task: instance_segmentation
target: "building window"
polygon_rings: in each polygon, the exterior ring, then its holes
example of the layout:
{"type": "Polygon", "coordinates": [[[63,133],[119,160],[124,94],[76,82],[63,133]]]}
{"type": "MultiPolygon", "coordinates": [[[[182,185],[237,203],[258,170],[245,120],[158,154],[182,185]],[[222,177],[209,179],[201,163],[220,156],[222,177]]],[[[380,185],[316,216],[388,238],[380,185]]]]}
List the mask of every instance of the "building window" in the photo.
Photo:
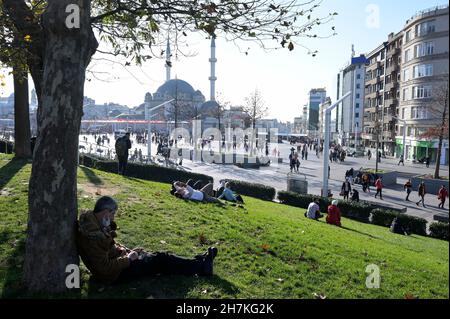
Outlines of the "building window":
{"type": "Polygon", "coordinates": [[[418,37],[425,36],[431,33],[435,32],[435,25],[434,21],[427,21],[420,24],[416,25],[415,30],[415,36],[418,37]]]}
{"type": "Polygon", "coordinates": [[[403,108],[402,111],[402,119],[405,119],[405,110],[407,109],[403,108]]]}
{"type": "Polygon", "coordinates": [[[360,94],[358,92],[356,95],[357,100],[358,99],[360,98],[360,94]]]}
{"type": "Polygon", "coordinates": [[[433,65],[431,64],[426,64],[422,65],[419,65],[414,67],[414,78],[418,78],[422,77],[431,76],[433,75],[433,65]]]}
{"type": "Polygon", "coordinates": [[[361,103],[356,103],[356,108],[359,108],[360,104],[361,103]]]}
{"type": "Polygon", "coordinates": [[[356,78],[359,79],[361,79],[361,75],[359,74],[357,74],[356,78]]]}
{"type": "Polygon", "coordinates": [[[422,43],[415,46],[415,57],[421,57],[430,55],[434,54],[434,43],[432,42],[424,42],[426,43],[422,43]]]}
{"type": "Polygon", "coordinates": [[[411,110],[411,119],[427,119],[427,115],[426,108],[424,107],[412,107],[411,110]]]}
{"type": "Polygon", "coordinates": [[[405,63],[406,63],[410,61],[411,59],[411,50],[409,49],[408,48],[405,52],[405,59],[404,57],[405,63]]]}
{"type": "Polygon", "coordinates": [[[356,88],[359,89],[360,89],[360,84],[356,84],[356,88]]]}
{"type": "Polygon", "coordinates": [[[405,101],[409,100],[408,99],[409,92],[409,88],[404,88],[403,91],[403,96],[402,100],[405,101]]]}
{"type": "Polygon", "coordinates": [[[409,42],[411,39],[411,30],[408,30],[405,35],[405,43],[409,42]]]}
{"type": "Polygon", "coordinates": [[[413,87],[413,99],[431,98],[431,86],[426,86],[423,85],[419,86],[413,87]]]}
{"type": "Polygon", "coordinates": [[[408,81],[410,80],[409,73],[409,69],[404,69],[403,72],[403,81],[408,81]]]}
{"type": "Polygon", "coordinates": [[[359,113],[355,113],[355,118],[359,118],[359,113]]]}

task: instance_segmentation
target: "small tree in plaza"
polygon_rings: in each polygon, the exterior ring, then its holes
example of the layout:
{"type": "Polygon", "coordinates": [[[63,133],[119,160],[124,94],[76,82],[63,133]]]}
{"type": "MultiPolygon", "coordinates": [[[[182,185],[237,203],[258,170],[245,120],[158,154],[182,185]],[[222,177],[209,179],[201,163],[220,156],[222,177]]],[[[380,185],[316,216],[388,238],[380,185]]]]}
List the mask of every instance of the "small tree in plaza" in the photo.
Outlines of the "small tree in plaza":
{"type": "Polygon", "coordinates": [[[434,176],[435,180],[440,178],[440,170],[443,141],[449,139],[449,101],[448,103],[449,95],[449,75],[447,74],[443,75],[440,84],[433,89],[433,97],[431,102],[427,108],[427,111],[429,115],[429,119],[439,123],[439,125],[427,128],[427,129],[421,136],[421,138],[428,139],[438,139],[438,146],[436,156],[436,162],[434,176]]]}

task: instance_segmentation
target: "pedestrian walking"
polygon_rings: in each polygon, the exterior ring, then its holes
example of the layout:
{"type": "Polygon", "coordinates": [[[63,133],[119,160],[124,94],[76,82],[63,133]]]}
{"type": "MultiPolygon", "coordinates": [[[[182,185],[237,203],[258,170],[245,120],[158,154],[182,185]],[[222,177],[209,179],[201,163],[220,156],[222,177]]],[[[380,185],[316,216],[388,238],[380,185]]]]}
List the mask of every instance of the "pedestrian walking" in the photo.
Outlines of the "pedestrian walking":
{"type": "Polygon", "coordinates": [[[349,199],[349,195],[352,189],[351,186],[351,185],[347,178],[346,181],[342,184],[341,191],[341,196],[345,197],[344,198],[344,200],[348,200],[349,199]]]}
{"type": "Polygon", "coordinates": [[[412,185],[411,180],[408,180],[404,185],[404,190],[406,191],[407,195],[405,201],[409,201],[409,197],[412,191],[412,185]]]}
{"type": "Polygon", "coordinates": [[[428,169],[430,165],[430,158],[428,155],[425,160],[426,166],[428,169]]]}
{"type": "Polygon", "coordinates": [[[423,180],[419,185],[418,190],[418,194],[420,198],[420,199],[416,204],[418,207],[420,203],[422,203],[424,208],[426,207],[424,202],[424,198],[426,194],[425,182],[424,184],[423,180]]]}
{"type": "Polygon", "coordinates": [[[383,200],[382,193],[383,186],[382,182],[382,178],[380,177],[376,180],[375,184],[376,190],[375,198],[377,198],[378,195],[380,195],[380,199],[383,200]]]}
{"type": "Polygon", "coordinates": [[[398,167],[401,163],[404,167],[404,157],[402,153],[400,156],[400,158],[398,163],[398,167]]]}
{"type": "Polygon", "coordinates": [[[370,148],[367,153],[368,159],[370,162],[372,154],[370,148]]]}
{"type": "Polygon", "coordinates": [[[445,186],[446,185],[442,185],[438,193],[438,198],[440,201],[440,205],[439,203],[438,207],[443,209],[445,204],[446,199],[448,196],[448,191],[445,186]]]}

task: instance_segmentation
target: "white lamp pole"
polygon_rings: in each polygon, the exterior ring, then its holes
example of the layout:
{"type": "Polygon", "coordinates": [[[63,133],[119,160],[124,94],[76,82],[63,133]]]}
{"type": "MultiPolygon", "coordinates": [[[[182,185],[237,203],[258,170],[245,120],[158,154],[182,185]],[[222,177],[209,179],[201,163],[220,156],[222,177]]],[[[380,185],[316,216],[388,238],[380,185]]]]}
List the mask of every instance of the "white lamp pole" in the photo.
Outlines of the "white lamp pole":
{"type": "Polygon", "coordinates": [[[151,146],[152,142],[151,137],[151,120],[152,116],[150,116],[151,112],[175,100],[173,99],[170,100],[165,102],[154,107],[150,109],[148,109],[149,105],[148,106],[148,102],[145,102],[145,119],[147,120],[148,128],[147,147],[147,153],[148,159],[150,162],[151,158],[151,146]]]}
{"type": "Polygon", "coordinates": [[[401,122],[404,126],[403,127],[403,160],[406,160],[406,136],[407,126],[406,121],[395,116],[392,117],[398,120],[397,121],[401,122]]]}
{"type": "Polygon", "coordinates": [[[322,197],[328,197],[328,177],[329,155],[330,130],[331,115],[331,111],[336,107],[346,98],[353,92],[349,91],[337,101],[325,110],[325,135],[324,140],[323,163],[323,180],[322,197]]]}

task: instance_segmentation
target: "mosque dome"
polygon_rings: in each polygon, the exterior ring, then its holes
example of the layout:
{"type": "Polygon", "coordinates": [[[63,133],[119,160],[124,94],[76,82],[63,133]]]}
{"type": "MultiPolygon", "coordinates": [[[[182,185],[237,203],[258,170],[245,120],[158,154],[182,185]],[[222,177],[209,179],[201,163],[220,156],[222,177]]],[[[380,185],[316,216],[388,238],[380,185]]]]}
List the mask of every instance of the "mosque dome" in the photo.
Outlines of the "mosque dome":
{"type": "Polygon", "coordinates": [[[217,112],[219,105],[216,101],[211,101],[211,100],[202,104],[200,108],[200,112],[204,115],[208,115],[213,116],[217,112]]]}
{"type": "Polygon", "coordinates": [[[196,92],[190,84],[185,81],[178,79],[174,79],[167,81],[157,89],[156,93],[161,96],[169,95],[170,96],[174,97],[178,94],[179,96],[180,94],[185,96],[191,98],[196,94],[196,92]]]}

